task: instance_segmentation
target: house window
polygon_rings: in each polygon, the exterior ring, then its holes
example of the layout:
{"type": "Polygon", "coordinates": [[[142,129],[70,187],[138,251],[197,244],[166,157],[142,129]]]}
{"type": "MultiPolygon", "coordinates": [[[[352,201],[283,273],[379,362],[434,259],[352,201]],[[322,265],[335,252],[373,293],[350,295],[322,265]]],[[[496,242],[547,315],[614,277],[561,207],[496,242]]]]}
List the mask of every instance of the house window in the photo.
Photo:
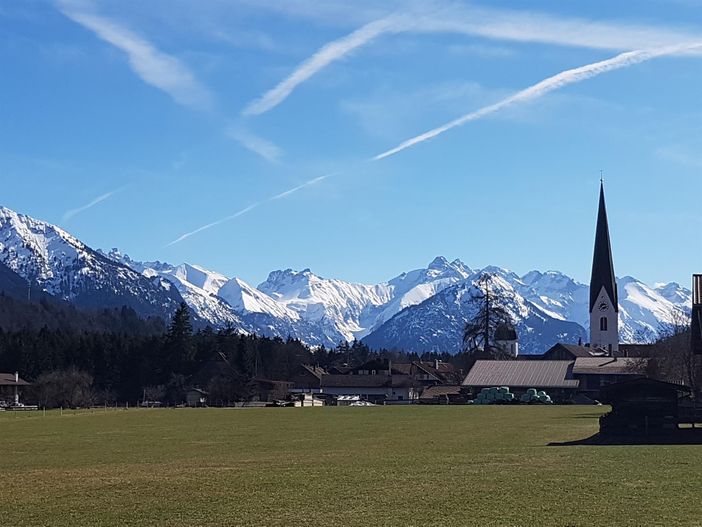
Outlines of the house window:
{"type": "Polygon", "coordinates": [[[600,320],[600,331],[607,331],[608,327],[608,319],[605,317],[601,317],[600,320]]]}

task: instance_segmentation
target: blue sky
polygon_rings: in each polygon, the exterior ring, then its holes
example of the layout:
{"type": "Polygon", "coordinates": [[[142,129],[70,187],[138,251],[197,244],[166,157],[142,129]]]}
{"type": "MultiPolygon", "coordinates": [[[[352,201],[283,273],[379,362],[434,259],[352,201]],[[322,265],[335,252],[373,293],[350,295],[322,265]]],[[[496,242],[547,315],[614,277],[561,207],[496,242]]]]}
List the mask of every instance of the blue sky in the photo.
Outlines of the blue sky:
{"type": "Polygon", "coordinates": [[[697,243],[702,222],[702,108],[702,1],[501,2],[292,0],[168,0],[60,1],[10,0],[0,3],[0,170],[4,205],[61,226],[95,248],[117,247],[136,259],[195,263],[256,284],[275,268],[310,268],[319,275],[373,283],[428,263],[436,255],[461,259],[471,266],[499,265],[517,271],[558,269],[586,282],[589,276],[600,170],[604,170],[617,273],[652,282],[675,280],[687,285],[690,273],[702,270],[702,244],[697,243]],[[382,160],[374,158],[408,140],[462,116],[498,104],[496,109],[382,160]],[[566,81],[556,87],[549,79],[561,73],[566,81]],[[583,79],[569,72],[585,65],[583,79]],[[607,67],[588,66],[606,60],[607,67]]]}

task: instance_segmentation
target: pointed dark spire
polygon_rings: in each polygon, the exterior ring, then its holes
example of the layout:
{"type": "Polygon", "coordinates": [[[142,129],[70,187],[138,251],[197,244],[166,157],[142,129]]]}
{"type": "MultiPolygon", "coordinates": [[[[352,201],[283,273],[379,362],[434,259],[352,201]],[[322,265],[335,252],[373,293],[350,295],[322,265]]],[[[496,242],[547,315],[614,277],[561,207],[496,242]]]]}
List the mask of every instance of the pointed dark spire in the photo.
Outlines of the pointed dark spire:
{"type": "Polygon", "coordinates": [[[601,180],[599,207],[593,261],[592,272],[590,286],[590,311],[593,311],[599,295],[603,287],[614,304],[614,308],[618,312],[618,300],[617,287],[614,269],[604,192],[604,184],[601,180]]]}

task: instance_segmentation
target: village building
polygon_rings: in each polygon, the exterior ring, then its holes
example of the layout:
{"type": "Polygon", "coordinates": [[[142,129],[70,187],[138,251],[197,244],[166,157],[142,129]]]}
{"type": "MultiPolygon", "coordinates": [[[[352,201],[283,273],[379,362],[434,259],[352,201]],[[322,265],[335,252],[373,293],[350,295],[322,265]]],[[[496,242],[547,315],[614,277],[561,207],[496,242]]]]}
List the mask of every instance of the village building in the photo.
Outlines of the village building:
{"type": "Polygon", "coordinates": [[[185,393],[186,405],[190,407],[202,407],[207,405],[208,392],[198,388],[189,388],[185,393]]]}
{"type": "Polygon", "coordinates": [[[519,354],[519,349],[518,336],[515,328],[511,324],[503,323],[496,328],[494,338],[496,347],[505,355],[516,358],[519,354]]]}
{"type": "Polygon", "coordinates": [[[354,367],[332,367],[326,370],[317,366],[301,365],[293,379],[293,385],[289,391],[294,394],[310,393],[325,399],[328,404],[343,404],[347,402],[367,401],[376,404],[409,404],[418,401],[421,394],[428,388],[440,385],[448,385],[459,386],[463,378],[463,372],[452,364],[440,361],[414,361],[406,363],[395,363],[389,360],[377,358],[354,367]]]}
{"type": "Polygon", "coordinates": [[[17,372],[14,373],[0,373],[0,407],[20,406],[22,404],[20,398],[22,394],[22,390],[31,385],[30,383],[21,378],[17,372]]]}
{"type": "Polygon", "coordinates": [[[272,402],[284,400],[288,398],[288,394],[293,386],[293,383],[285,381],[274,380],[262,378],[255,378],[251,380],[251,390],[252,394],[251,401],[260,402],[272,402]]]}
{"type": "Polygon", "coordinates": [[[291,379],[293,386],[290,391],[293,393],[321,393],[321,380],[323,376],[329,374],[325,369],[318,366],[303,364],[301,364],[291,379]]]}
{"type": "Polygon", "coordinates": [[[695,274],[693,277],[693,301],[691,327],[691,344],[694,353],[698,354],[702,354],[702,274],[695,274]]]}
{"type": "Polygon", "coordinates": [[[377,404],[391,403],[402,404],[408,404],[418,399],[421,392],[421,386],[412,377],[404,375],[380,374],[345,375],[324,375],[321,380],[321,390],[324,395],[338,398],[340,396],[356,396],[360,399],[377,404]]]}
{"type": "Polygon", "coordinates": [[[571,399],[577,393],[580,381],[574,378],[572,373],[574,361],[564,360],[540,360],[526,361],[504,360],[477,360],[463,382],[463,386],[469,390],[474,398],[483,388],[500,387],[507,387],[511,392],[518,396],[532,388],[545,391],[555,402],[564,402],[571,399]]]}
{"type": "Polygon", "coordinates": [[[645,377],[649,358],[602,357],[578,357],[573,364],[572,376],[580,381],[579,392],[594,399],[599,399],[604,389],[609,385],[644,377],[645,377]]]}
{"type": "Polygon", "coordinates": [[[469,390],[460,385],[436,385],[427,388],[422,391],[419,401],[422,404],[436,404],[440,405],[457,404],[465,404],[469,399],[469,390]]]}

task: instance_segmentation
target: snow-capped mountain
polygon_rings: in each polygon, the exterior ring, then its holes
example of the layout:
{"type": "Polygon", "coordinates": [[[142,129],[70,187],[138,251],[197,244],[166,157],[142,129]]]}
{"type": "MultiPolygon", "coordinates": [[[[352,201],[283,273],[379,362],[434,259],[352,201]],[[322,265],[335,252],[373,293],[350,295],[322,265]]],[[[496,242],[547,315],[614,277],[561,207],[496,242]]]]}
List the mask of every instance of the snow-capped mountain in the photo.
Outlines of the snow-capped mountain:
{"type": "Polygon", "coordinates": [[[290,270],[272,272],[266,281],[257,288],[279,303],[298,314],[301,319],[317,326],[330,341],[337,343],[343,340],[360,339],[405,308],[419,303],[434,295],[450,285],[465,279],[471,272],[459,259],[449,263],[444,257],[437,257],[427,268],[414,270],[382,283],[374,285],[356,284],[334,279],[327,279],[317,276],[308,269],[298,272],[290,270]]]}
{"type": "MultiPolygon", "coordinates": [[[[478,271],[462,281],[445,289],[419,304],[405,309],[367,336],[363,341],[373,348],[402,349],[419,353],[430,351],[457,353],[461,347],[463,327],[474,314],[475,304],[470,301],[479,292],[474,284],[484,271],[478,271]]],[[[520,338],[520,348],[527,353],[537,353],[546,342],[575,342],[586,337],[584,328],[576,323],[558,319],[523,297],[511,283],[516,279],[518,286],[522,284],[516,275],[500,269],[490,268],[493,278],[491,290],[503,300],[505,308],[514,322],[520,338]]]]}
{"type": "Polygon", "coordinates": [[[50,294],[84,307],[119,307],[127,305],[143,316],[170,316],[183,299],[171,283],[158,277],[148,278],[121,264],[105,257],[58,227],[15,212],[0,206],[0,261],[16,274],[50,294]]]}
{"type": "MultiPolygon", "coordinates": [[[[495,276],[496,292],[508,300],[507,306],[518,330],[521,348],[524,353],[540,353],[557,341],[577,343],[579,339],[587,343],[589,323],[589,287],[557,271],[540,272],[533,271],[521,277],[510,271],[495,267],[488,267],[475,273],[462,282],[432,297],[425,302],[403,311],[367,336],[363,341],[374,347],[400,348],[419,352],[439,350],[459,351],[461,329],[470,316],[470,304],[466,301],[470,298],[471,284],[482,274],[487,272],[495,276]]],[[[618,278],[620,314],[620,340],[629,343],[648,341],[656,337],[659,329],[688,313],[691,305],[691,292],[674,283],[652,288],[630,277],[618,278]]]]}
{"type": "MultiPolygon", "coordinates": [[[[297,271],[289,269],[271,272],[266,280],[256,288],[237,277],[231,278],[196,265],[136,261],[114,249],[108,253],[93,250],[60,228],[0,207],[0,289],[21,291],[28,280],[35,288],[82,306],[101,307],[130,306],[143,316],[157,315],[167,319],[183,299],[192,309],[198,321],[217,327],[231,326],[242,332],[254,332],[262,335],[297,338],[310,345],[334,346],[340,342],[362,338],[374,347],[399,348],[417,351],[439,350],[456,351],[460,343],[460,332],[469,314],[468,301],[473,283],[484,271],[493,274],[506,298],[520,334],[522,352],[540,353],[558,340],[575,342],[580,338],[587,342],[586,328],[589,322],[588,287],[557,271],[533,271],[522,276],[496,266],[474,271],[460,261],[437,257],[425,268],[415,269],[378,284],[360,284],[320,277],[308,269],[297,271]]],[[[661,326],[676,320],[690,309],[691,292],[676,283],[660,284],[650,287],[630,277],[618,279],[620,304],[620,335],[623,342],[650,340],[661,326]]]]}
{"type": "Polygon", "coordinates": [[[197,318],[217,328],[230,327],[245,333],[254,333],[264,336],[285,338],[290,337],[297,338],[310,345],[334,345],[339,342],[326,339],[322,333],[290,311],[239,279],[229,279],[223,275],[206,269],[200,266],[188,264],[173,265],[161,262],[138,262],[114,248],[104,255],[125,265],[147,277],[158,277],[171,283],[180,293],[197,318]]]}
{"type": "Polygon", "coordinates": [[[169,282],[177,289],[181,296],[198,318],[216,327],[222,327],[230,325],[244,330],[244,325],[235,311],[223,300],[216,294],[221,285],[227,282],[227,278],[220,274],[212,272],[198,266],[184,264],[176,266],[160,262],[140,262],[132,260],[128,255],[122,253],[117,249],[113,249],[108,253],[102,253],[105,257],[122,264],[150,279],[160,279],[169,282]]]}

